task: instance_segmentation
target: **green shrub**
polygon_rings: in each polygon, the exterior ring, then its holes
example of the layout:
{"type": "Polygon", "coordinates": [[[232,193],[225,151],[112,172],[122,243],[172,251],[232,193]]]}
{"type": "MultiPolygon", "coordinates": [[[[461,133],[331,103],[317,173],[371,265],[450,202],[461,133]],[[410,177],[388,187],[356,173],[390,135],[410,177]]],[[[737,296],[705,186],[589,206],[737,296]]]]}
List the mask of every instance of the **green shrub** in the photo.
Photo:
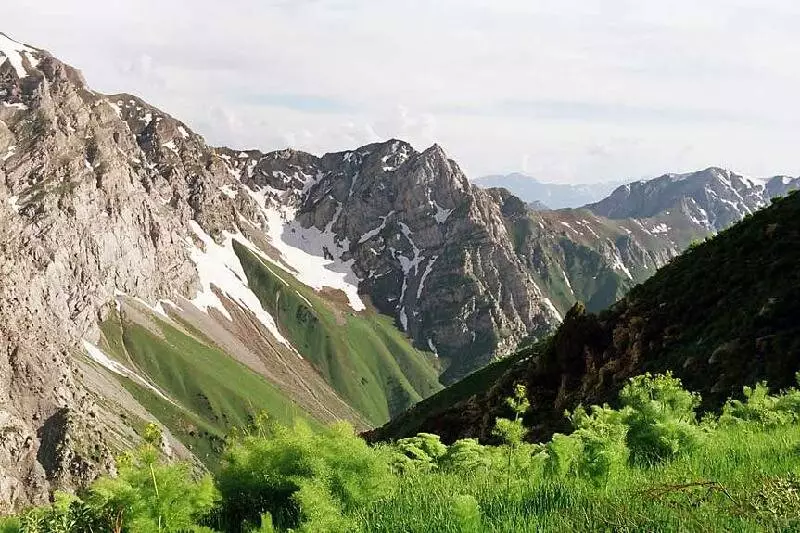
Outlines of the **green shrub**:
{"type": "Polygon", "coordinates": [[[15,516],[11,516],[7,517],[0,517],[0,533],[18,533],[21,527],[19,518],[15,516]]]}
{"type": "Polygon", "coordinates": [[[601,407],[593,406],[588,413],[582,406],[578,408],[569,417],[575,430],[569,437],[579,442],[580,453],[576,461],[577,473],[589,478],[598,483],[607,481],[609,477],[616,474],[625,467],[629,457],[629,452],[626,442],[628,427],[624,424],[625,412],[616,411],[606,406],[601,407]]]}
{"type": "Polygon", "coordinates": [[[798,422],[800,418],[800,391],[791,388],[783,394],[775,396],[769,394],[769,389],[766,384],[762,382],[753,387],[743,387],[744,401],[730,400],[724,405],[722,414],[720,418],[720,424],[727,425],[745,423],[753,424],[763,427],[775,427],[798,422]]]}
{"type": "Polygon", "coordinates": [[[703,433],[696,420],[695,410],[700,402],[700,395],[683,390],[681,381],[668,372],[664,375],[655,375],[647,374],[632,378],[620,393],[620,401],[625,408],[624,413],[624,423],[629,427],[626,441],[634,461],[641,464],[651,464],[673,459],[694,449],[702,441],[703,433]]]}
{"type": "Polygon", "coordinates": [[[223,463],[218,476],[218,486],[223,498],[221,511],[224,523],[240,524],[244,521],[256,523],[265,511],[271,514],[276,529],[295,528],[299,530],[321,532],[351,530],[353,526],[348,513],[388,494],[392,487],[392,477],[387,458],[380,450],[371,448],[355,434],[351,426],[341,423],[318,433],[313,432],[302,420],[290,428],[275,424],[260,423],[254,434],[248,434],[232,439],[223,457],[223,463]]]}
{"type": "Polygon", "coordinates": [[[103,477],[92,484],[84,498],[88,506],[110,526],[120,524],[129,533],[170,532],[180,533],[205,530],[197,525],[215,506],[218,496],[211,477],[206,475],[195,481],[191,466],[184,462],[166,463],[161,460],[160,450],[161,436],[157,426],[149,425],[145,432],[146,443],[133,453],[124,456],[118,460],[119,475],[115,478],[103,477]]]}
{"type": "Polygon", "coordinates": [[[10,519],[4,524],[0,526],[0,532],[7,533],[80,533],[104,530],[105,524],[101,516],[74,496],[64,493],[56,493],[53,505],[31,509],[19,518],[10,519]]]}
{"type": "Polygon", "coordinates": [[[477,439],[461,439],[449,446],[446,452],[441,458],[439,462],[441,467],[453,471],[475,471],[480,469],[489,467],[492,462],[492,449],[479,443],[477,439]]]}
{"type": "Polygon", "coordinates": [[[398,440],[395,445],[392,465],[398,472],[406,472],[412,470],[431,470],[437,468],[439,460],[447,453],[447,446],[442,443],[438,435],[427,433],[420,433],[413,437],[398,440]]]}
{"type": "Polygon", "coordinates": [[[581,441],[562,434],[555,434],[546,446],[544,451],[546,459],[545,464],[545,471],[547,475],[554,476],[562,476],[575,472],[582,453],[581,441]]]}
{"type": "Polygon", "coordinates": [[[216,504],[217,494],[210,476],[195,480],[191,467],[185,462],[165,463],[160,453],[161,433],[157,426],[151,424],[145,430],[145,443],[134,451],[118,458],[118,476],[114,478],[106,477],[99,478],[79,497],[64,493],[56,493],[53,504],[28,510],[17,519],[6,520],[0,528],[3,533],[89,533],[111,531],[123,531],[127,533],[178,533],[210,531],[198,525],[216,504]]]}
{"type": "Polygon", "coordinates": [[[470,495],[458,495],[453,498],[452,511],[461,533],[478,533],[482,531],[481,512],[480,507],[476,498],[470,495]]]}

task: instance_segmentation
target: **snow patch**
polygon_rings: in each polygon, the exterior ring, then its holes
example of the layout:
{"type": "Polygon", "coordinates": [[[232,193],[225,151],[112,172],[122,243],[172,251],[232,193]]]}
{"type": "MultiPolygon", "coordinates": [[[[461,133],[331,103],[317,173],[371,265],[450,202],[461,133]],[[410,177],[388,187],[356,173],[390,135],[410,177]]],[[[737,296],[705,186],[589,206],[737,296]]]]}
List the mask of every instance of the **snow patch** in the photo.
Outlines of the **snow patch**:
{"type": "Polygon", "coordinates": [[[444,223],[449,217],[452,213],[454,209],[447,209],[443,208],[435,201],[431,201],[432,206],[435,208],[436,212],[434,215],[434,219],[440,224],[444,223]]]}
{"type": "Polygon", "coordinates": [[[570,281],[565,271],[563,270],[562,269],[562,273],[566,285],[573,294],[574,296],[574,290],[571,285],[570,281]]]}
{"type": "Polygon", "coordinates": [[[557,318],[559,322],[564,320],[563,319],[563,318],[557,309],[549,298],[543,298],[542,301],[545,305],[557,318]]]}
{"type": "Polygon", "coordinates": [[[439,256],[433,256],[428,262],[421,278],[420,281],[417,292],[417,297],[418,301],[421,296],[424,289],[425,281],[432,271],[434,264],[438,260],[439,256]]]}
{"type": "Polygon", "coordinates": [[[403,332],[407,332],[408,330],[408,317],[406,312],[405,307],[403,307],[400,312],[400,317],[399,317],[403,332]]]}
{"type": "Polygon", "coordinates": [[[166,312],[162,304],[166,303],[179,310],[180,306],[170,300],[166,299],[158,300],[152,307],[148,302],[141,298],[135,296],[131,296],[124,292],[116,288],[115,288],[114,292],[117,310],[121,310],[121,306],[118,298],[121,297],[131,298],[154,313],[171,322],[173,321],[166,312]]]}
{"type": "Polygon", "coordinates": [[[413,233],[405,223],[401,222],[399,224],[403,234],[411,245],[413,250],[413,258],[410,259],[402,255],[396,256],[396,258],[400,263],[406,277],[409,277],[413,268],[415,276],[418,272],[419,265],[424,258],[421,255],[421,250],[416,245],[413,239],[413,233]]]}
{"type": "Polygon", "coordinates": [[[651,231],[654,234],[658,234],[667,233],[671,229],[664,223],[659,223],[652,228],[651,231]]]}
{"type": "MultiPolygon", "coordinates": [[[[279,208],[267,205],[266,191],[258,192],[245,188],[249,195],[257,202],[267,223],[267,236],[272,246],[280,253],[282,261],[292,269],[297,280],[315,290],[320,290],[326,287],[345,292],[350,305],[356,311],[364,311],[366,307],[358,293],[358,285],[361,281],[352,270],[355,259],[345,261],[340,258],[351,246],[347,239],[339,240],[332,230],[342,206],[324,231],[314,227],[304,228],[294,219],[296,214],[293,208],[279,208]]],[[[267,259],[280,267],[282,264],[269,258],[267,259]]]]}
{"type": "Polygon", "coordinates": [[[5,162],[10,158],[16,153],[16,145],[12,145],[7,148],[7,152],[6,153],[2,158],[2,162],[5,162]]]}
{"type": "Polygon", "coordinates": [[[21,208],[18,204],[19,197],[17,196],[12,196],[7,199],[7,202],[11,208],[13,210],[18,213],[21,208]]]}
{"type": "Polygon", "coordinates": [[[124,365],[110,358],[96,346],[84,339],[83,338],[82,342],[88,356],[94,361],[107,369],[113,373],[130,379],[136,382],[155,393],[160,397],[165,400],[176,405],[175,402],[168,398],[156,387],[143,377],[128,368],[124,365]]]}
{"type": "Polygon", "coordinates": [[[580,236],[583,236],[583,234],[573,228],[572,227],[569,223],[562,221],[560,223],[575,233],[580,236]]]}
{"type": "MultiPolygon", "coordinates": [[[[36,62],[32,54],[37,51],[32,48],[28,47],[9,38],[0,33],[0,56],[5,56],[15,70],[20,79],[24,78],[28,75],[23,64],[23,57],[26,57],[31,64],[35,66],[36,62]]],[[[1,65],[5,61],[0,61],[1,65]]]]}
{"type": "Polygon", "coordinates": [[[395,140],[390,149],[390,153],[382,158],[382,170],[385,172],[391,172],[396,170],[406,162],[410,156],[409,146],[399,143],[401,142],[395,140]],[[389,159],[393,159],[392,163],[388,163],[389,159]]]}
{"type": "Polygon", "coordinates": [[[385,229],[388,219],[397,212],[393,210],[383,217],[379,217],[381,220],[381,224],[377,227],[369,231],[362,235],[358,242],[359,244],[363,244],[372,238],[376,236],[385,229]]]}
{"type": "Polygon", "coordinates": [[[107,105],[115,112],[117,116],[121,118],[122,116],[122,112],[120,106],[116,104],[109,101],[106,101],[107,105]]]}
{"type": "Polygon", "coordinates": [[[437,347],[435,345],[432,339],[433,338],[428,338],[427,341],[428,346],[431,351],[437,357],[439,356],[437,347]]]}
{"type": "Polygon", "coordinates": [[[186,129],[185,129],[182,125],[177,128],[178,131],[184,139],[186,139],[190,136],[186,129]]]}
{"type": "Polygon", "coordinates": [[[233,319],[213,290],[213,285],[229,298],[254,314],[257,318],[277,340],[288,347],[291,347],[290,343],[282,336],[273,317],[263,309],[258,298],[248,287],[245,273],[233,248],[233,237],[252,249],[256,248],[241,235],[234,235],[223,232],[224,242],[222,246],[218,244],[194,221],[189,222],[194,233],[205,245],[205,252],[192,243],[189,246],[190,258],[196,265],[202,288],[192,301],[195,306],[207,312],[213,307],[229,320],[233,319]]]}
{"type": "Polygon", "coordinates": [[[229,198],[233,199],[237,196],[237,191],[231,186],[226,184],[221,186],[220,185],[219,189],[223,194],[229,198]]]}
{"type": "Polygon", "coordinates": [[[28,108],[25,104],[21,103],[14,103],[2,102],[2,106],[8,108],[12,108],[23,111],[28,109],[28,108]]]}
{"type": "Polygon", "coordinates": [[[174,140],[170,140],[170,141],[166,143],[162,143],[162,147],[167,149],[171,151],[177,156],[179,155],[178,152],[177,148],[175,144],[174,140]]]}
{"type": "Polygon", "coordinates": [[[583,219],[579,221],[579,224],[587,229],[595,238],[600,239],[600,237],[594,230],[591,225],[587,220],[583,219]]]}
{"type": "Polygon", "coordinates": [[[629,279],[633,280],[633,277],[630,271],[625,265],[616,246],[613,246],[613,255],[611,259],[613,260],[612,269],[619,270],[626,274],[629,279]]]}
{"type": "Polygon", "coordinates": [[[299,292],[297,291],[295,291],[298,297],[299,296],[312,310],[313,308],[313,304],[304,296],[299,292]]]}

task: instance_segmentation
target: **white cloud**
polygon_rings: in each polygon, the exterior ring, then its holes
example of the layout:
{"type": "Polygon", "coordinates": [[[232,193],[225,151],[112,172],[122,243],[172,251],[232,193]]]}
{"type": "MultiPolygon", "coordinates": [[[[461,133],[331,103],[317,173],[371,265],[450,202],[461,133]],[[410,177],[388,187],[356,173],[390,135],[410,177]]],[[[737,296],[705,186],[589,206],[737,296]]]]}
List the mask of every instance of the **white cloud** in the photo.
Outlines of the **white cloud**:
{"type": "Polygon", "coordinates": [[[751,174],[798,173],[794,127],[800,120],[800,70],[795,67],[800,53],[800,5],[794,0],[677,0],[665,3],[648,0],[420,0],[302,0],[156,1],[122,2],[39,0],[35,6],[5,5],[1,31],[49,50],[82,70],[92,86],[104,92],[133,92],[187,122],[214,143],[273,150],[288,145],[314,152],[346,149],[381,138],[404,137],[421,148],[439,141],[470,175],[521,169],[558,181],[593,181],[689,169],[714,164],[729,166],[751,174]]]}

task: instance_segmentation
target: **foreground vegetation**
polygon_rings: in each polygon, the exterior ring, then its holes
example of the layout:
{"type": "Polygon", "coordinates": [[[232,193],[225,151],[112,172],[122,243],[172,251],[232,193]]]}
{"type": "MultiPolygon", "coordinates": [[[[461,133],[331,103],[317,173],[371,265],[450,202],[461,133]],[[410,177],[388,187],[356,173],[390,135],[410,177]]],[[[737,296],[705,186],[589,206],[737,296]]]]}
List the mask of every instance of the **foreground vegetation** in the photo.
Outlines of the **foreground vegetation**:
{"type": "Polygon", "coordinates": [[[529,409],[525,387],[519,386],[508,402],[509,417],[498,419],[494,431],[505,444],[486,447],[469,438],[445,446],[435,434],[421,434],[389,444],[370,447],[344,424],[317,432],[301,421],[288,428],[266,418],[257,421],[250,430],[231,434],[216,480],[193,473],[187,465],[165,463],[159,454],[160,434],[151,426],[141,449],[120,459],[118,478],[101,478],[78,496],[58,495],[53,505],[30,510],[0,523],[0,532],[182,532],[186,531],[443,532],[607,530],[634,531],[800,531],[800,391],[793,389],[771,396],[765,384],[744,390],[744,401],[729,400],[719,416],[706,415],[698,422],[695,413],[701,397],[683,389],[679,380],[669,375],[634,377],[620,393],[618,410],[606,406],[580,407],[568,415],[575,430],[569,435],[556,434],[547,444],[526,444],[521,415],[529,409]]]}

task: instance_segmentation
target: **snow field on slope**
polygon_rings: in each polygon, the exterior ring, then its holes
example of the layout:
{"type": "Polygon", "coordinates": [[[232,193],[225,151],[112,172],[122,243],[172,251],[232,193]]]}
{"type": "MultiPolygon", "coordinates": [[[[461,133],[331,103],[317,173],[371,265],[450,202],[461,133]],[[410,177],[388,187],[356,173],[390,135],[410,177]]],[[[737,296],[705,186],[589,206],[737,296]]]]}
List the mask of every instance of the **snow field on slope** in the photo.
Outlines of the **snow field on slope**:
{"type": "MultiPolygon", "coordinates": [[[[282,261],[292,269],[294,277],[300,282],[316,291],[326,288],[342,291],[347,297],[350,306],[356,311],[364,311],[366,307],[358,293],[358,286],[361,281],[352,270],[353,260],[343,261],[340,256],[349,249],[349,240],[338,242],[331,228],[336,219],[324,230],[313,227],[304,228],[294,220],[295,211],[288,209],[281,210],[266,206],[265,194],[247,189],[249,194],[258,204],[267,222],[267,236],[271,244],[280,254],[282,261]]],[[[270,262],[284,269],[280,262],[267,257],[270,262]]]]}
{"type": "Polygon", "coordinates": [[[279,332],[276,322],[270,313],[264,310],[257,296],[248,287],[246,275],[233,248],[233,238],[253,250],[258,249],[241,235],[233,235],[225,232],[223,245],[217,244],[194,220],[189,223],[193,231],[205,246],[205,252],[193,243],[189,243],[190,258],[195,263],[201,283],[202,289],[191,302],[197,307],[207,312],[211,308],[215,308],[228,319],[233,319],[211,287],[215,286],[232,300],[253,313],[256,317],[279,342],[291,348],[291,343],[279,332]]]}
{"type": "MultiPolygon", "coordinates": [[[[0,33],[0,56],[5,56],[11,64],[20,79],[26,77],[27,73],[23,65],[23,54],[27,58],[31,65],[35,65],[37,62],[31,54],[37,51],[11,39],[0,33]]],[[[0,60],[1,65],[6,60],[0,60]]]]}

